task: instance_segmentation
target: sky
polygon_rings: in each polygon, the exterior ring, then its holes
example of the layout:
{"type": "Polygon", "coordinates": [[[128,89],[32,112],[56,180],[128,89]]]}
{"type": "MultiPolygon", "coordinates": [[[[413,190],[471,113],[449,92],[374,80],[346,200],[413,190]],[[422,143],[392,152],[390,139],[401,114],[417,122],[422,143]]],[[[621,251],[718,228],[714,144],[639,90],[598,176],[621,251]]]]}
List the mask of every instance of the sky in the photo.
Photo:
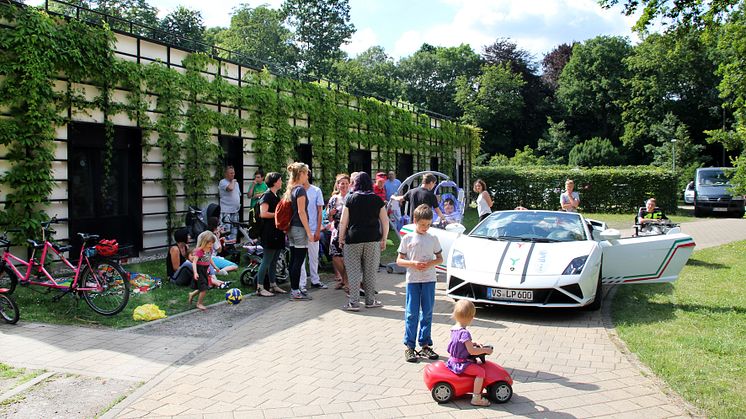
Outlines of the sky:
{"type": "MultiPolygon", "coordinates": [[[[509,38],[521,48],[531,52],[538,61],[558,44],[584,40],[600,35],[617,35],[626,36],[636,43],[637,38],[630,29],[637,17],[624,17],[618,6],[609,10],[604,9],[593,0],[350,0],[351,20],[357,30],[350,43],[341,47],[352,57],[372,46],[381,45],[389,55],[397,59],[411,55],[425,42],[437,46],[457,46],[463,43],[469,44],[478,53],[499,38],[509,38]]],[[[180,5],[201,12],[207,26],[229,26],[232,9],[240,3],[236,0],[150,0],[149,4],[158,8],[162,17],[180,5]]],[[[245,0],[242,2],[254,7],[265,4],[278,9],[283,0],[245,0]]],[[[30,0],[30,5],[41,0],[30,0]]]]}

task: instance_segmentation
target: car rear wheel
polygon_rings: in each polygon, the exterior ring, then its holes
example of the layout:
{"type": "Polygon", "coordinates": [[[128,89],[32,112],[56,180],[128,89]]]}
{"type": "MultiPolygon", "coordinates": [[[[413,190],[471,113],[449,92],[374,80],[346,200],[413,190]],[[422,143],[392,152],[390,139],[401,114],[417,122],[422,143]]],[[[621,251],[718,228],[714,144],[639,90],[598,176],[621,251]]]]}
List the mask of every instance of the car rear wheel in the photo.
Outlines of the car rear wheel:
{"type": "Polygon", "coordinates": [[[444,382],[438,382],[433,388],[431,392],[432,397],[437,403],[442,404],[451,401],[454,395],[454,391],[453,387],[449,384],[444,382]]]}
{"type": "Polygon", "coordinates": [[[512,388],[508,383],[503,381],[500,381],[493,384],[487,388],[488,394],[488,398],[494,402],[500,404],[508,402],[511,398],[513,393],[512,388]]]}

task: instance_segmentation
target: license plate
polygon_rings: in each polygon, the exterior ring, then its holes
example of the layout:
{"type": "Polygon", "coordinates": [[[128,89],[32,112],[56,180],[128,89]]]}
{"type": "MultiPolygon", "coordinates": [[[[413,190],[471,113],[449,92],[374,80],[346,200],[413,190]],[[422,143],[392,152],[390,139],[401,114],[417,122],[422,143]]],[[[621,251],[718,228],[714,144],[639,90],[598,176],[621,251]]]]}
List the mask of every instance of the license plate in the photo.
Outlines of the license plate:
{"type": "Polygon", "coordinates": [[[713,211],[718,212],[727,212],[728,210],[728,208],[719,207],[715,207],[714,209],[713,207],[713,211]]]}
{"type": "Polygon", "coordinates": [[[532,302],[533,300],[533,291],[529,290],[520,290],[497,288],[487,288],[488,294],[488,298],[496,300],[506,300],[513,301],[532,302]]]}

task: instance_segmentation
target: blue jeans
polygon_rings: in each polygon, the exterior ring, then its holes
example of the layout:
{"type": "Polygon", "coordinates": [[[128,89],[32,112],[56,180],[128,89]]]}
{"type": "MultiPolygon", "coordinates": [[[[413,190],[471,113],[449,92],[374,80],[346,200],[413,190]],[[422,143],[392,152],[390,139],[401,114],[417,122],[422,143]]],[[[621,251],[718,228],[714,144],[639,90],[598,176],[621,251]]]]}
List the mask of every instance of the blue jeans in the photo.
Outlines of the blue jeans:
{"type": "Polygon", "coordinates": [[[408,347],[414,349],[416,337],[420,346],[432,346],[431,331],[436,281],[424,283],[407,283],[406,291],[405,314],[405,335],[403,343],[408,347]],[[418,323],[419,321],[419,337],[417,333],[418,323]]]}

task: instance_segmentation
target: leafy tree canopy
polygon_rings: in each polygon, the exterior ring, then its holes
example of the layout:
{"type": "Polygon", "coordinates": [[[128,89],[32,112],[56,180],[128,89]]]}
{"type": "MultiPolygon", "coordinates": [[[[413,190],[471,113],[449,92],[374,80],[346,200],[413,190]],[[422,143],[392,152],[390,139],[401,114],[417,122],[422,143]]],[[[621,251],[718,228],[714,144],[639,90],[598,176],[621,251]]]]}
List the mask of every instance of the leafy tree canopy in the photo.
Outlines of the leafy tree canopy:
{"type": "Polygon", "coordinates": [[[609,139],[595,137],[591,139],[575,145],[570,152],[569,157],[569,164],[573,166],[589,167],[600,166],[611,166],[620,164],[621,160],[620,154],[609,139]]]}
{"type": "Polygon", "coordinates": [[[300,50],[300,56],[304,70],[314,75],[321,77],[329,74],[335,61],[342,59],[345,55],[340,46],[347,43],[356,30],[354,26],[350,21],[350,11],[349,0],[285,0],[281,8],[287,22],[294,30],[296,44],[300,50]]]}
{"type": "Polygon", "coordinates": [[[600,36],[575,45],[570,59],[560,75],[559,84],[556,94],[559,106],[570,119],[568,121],[576,132],[592,135],[595,133],[606,138],[618,139],[621,133],[621,110],[618,104],[625,100],[627,93],[621,81],[628,77],[628,71],[622,60],[632,53],[632,48],[627,38],[619,37],[600,36]]]}
{"type": "Polygon", "coordinates": [[[158,26],[159,31],[154,34],[155,38],[192,50],[204,51],[207,49],[205,43],[205,28],[201,12],[188,9],[180,5],[178,8],[164,17],[160,22],[158,26]]]}
{"type": "Polygon", "coordinates": [[[548,129],[538,141],[537,151],[544,156],[547,163],[562,165],[567,164],[570,151],[578,142],[577,137],[572,136],[568,130],[565,121],[555,122],[550,118],[548,118],[548,129]]]}
{"type": "MultiPolygon", "coordinates": [[[[237,52],[243,55],[240,59],[258,67],[265,65],[271,68],[275,64],[282,69],[295,69],[298,60],[297,51],[293,43],[293,33],[283,25],[284,17],[282,12],[263,5],[253,8],[243,4],[234,10],[229,28],[217,36],[220,46],[226,49],[237,52]]],[[[277,72],[277,68],[273,68],[277,72]]]]}
{"type": "Polygon", "coordinates": [[[473,79],[480,73],[481,59],[468,44],[463,44],[457,47],[436,47],[424,43],[419,50],[409,57],[403,58],[399,63],[399,77],[405,84],[405,99],[409,102],[426,109],[449,116],[458,117],[463,113],[455,101],[456,87],[456,79],[460,76],[464,76],[468,79],[473,79]]]}
{"type": "Polygon", "coordinates": [[[397,99],[401,97],[404,89],[403,83],[397,77],[397,69],[393,59],[387,55],[384,49],[374,45],[354,58],[336,62],[333,69],[333,77],[347,87],[361,93],[387,99],[397,99]]]}

